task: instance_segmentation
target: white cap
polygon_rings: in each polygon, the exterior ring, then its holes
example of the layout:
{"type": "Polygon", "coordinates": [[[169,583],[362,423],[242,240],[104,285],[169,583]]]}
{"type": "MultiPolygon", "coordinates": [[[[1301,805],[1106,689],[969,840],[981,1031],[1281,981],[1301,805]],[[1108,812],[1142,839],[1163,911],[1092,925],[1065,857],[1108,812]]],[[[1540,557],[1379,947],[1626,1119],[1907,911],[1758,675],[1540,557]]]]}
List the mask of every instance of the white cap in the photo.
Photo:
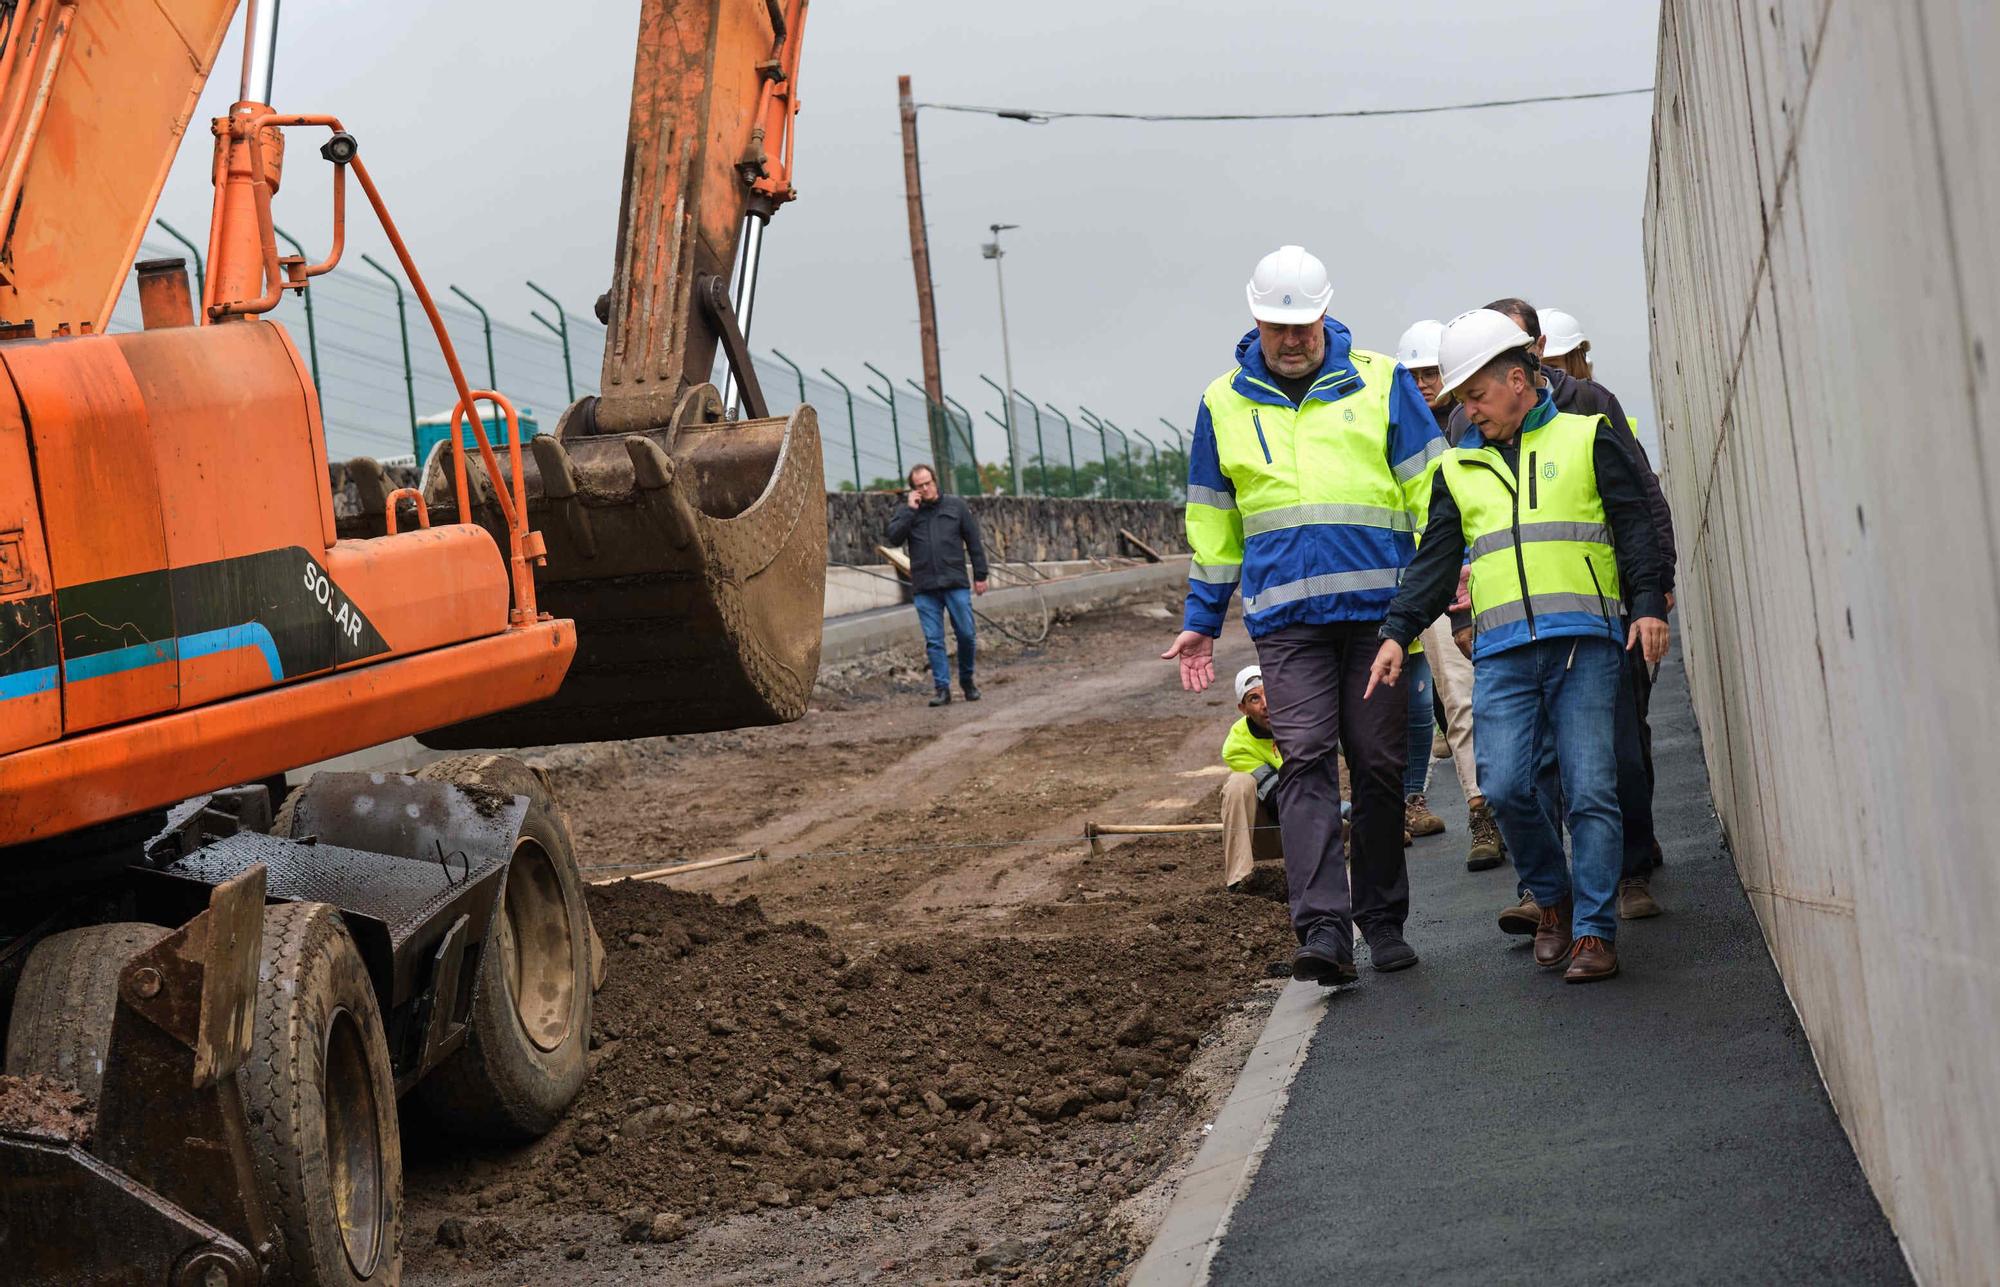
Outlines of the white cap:
{"type": "Polygon", "coordinates": [[[1585,343],[1587,338],[1583,333],[1579,322],[1574,316],[1562,310],[1550,308],[1537,308],[1537,314],[1546,343],[1544,352],[1546,356],[1555,357],[1569,353],[1585,343]]]}
{"type": "Polygon", "coordinates": [[[1397,345],[1396,358],[1405,368],[1412,369],[1439,366],[1439,343],[1444,327],[1442,322],[1430,318],[1412,324],[1403,334],[1397,345]]]}
{"type": "Polygon", "coordinates": [[[1235,677],[1234,689],[1237,702],[1241,703],[1250,689],[1263,686],[1263,679],[1260,666],[1250,665],[1241,669],[1235,677]]]}
{"type": "Polygon", "coordinates": [[[1316,321],[1325,314],[1332,293],[1324,263],[1297,245],[1286,245],[1260,259],[1246,290],[1250,311],[1256,320],[1281,324],[1304,324],[1316,321]]]}
{"type": "Polygon", "coordinates": [[[1495,310],[1482,308],[1462,313],[1446,324],[1439,342],[1439,361],[1443,392],[1451,392],[1495,358],[1512,348],[1525,348],[1532,342],[1526,332],[1509,317],[1495,310]]]}

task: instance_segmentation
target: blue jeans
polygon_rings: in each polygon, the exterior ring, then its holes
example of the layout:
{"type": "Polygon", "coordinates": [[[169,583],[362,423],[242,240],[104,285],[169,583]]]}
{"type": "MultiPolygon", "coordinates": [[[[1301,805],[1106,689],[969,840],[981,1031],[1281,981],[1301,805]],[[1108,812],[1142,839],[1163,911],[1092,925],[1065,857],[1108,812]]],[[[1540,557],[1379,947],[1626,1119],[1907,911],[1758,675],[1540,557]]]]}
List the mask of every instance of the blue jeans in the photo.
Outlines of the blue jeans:
{"type": "Polygon", "coordinates": [[[1427,791],[1435,715],[1433,705],[1433,678],[1426,654],[1418,653],[1406,657],[1403,676],[1408,689],[1409,712],[1407,757],[1403,783],[1404,797],[1423,794],[1427,791]]]}
{"type": "Polygon", "coordinates": [[[943,630],[943,617],[948,611],[956,639],[961,686],[969,686],[973,679],[976,647],[970,590],[965,587],[941,591],[914,593],[914,603],[926,641],[926,650],[934,684],[937,688],[949,688],[950,676],[943,630]]]}
{"type": "Polygon", "coordinates": [[[1569,637],[1534,642],[1480,659],[1475,664],[1474,712],[1478,777],[1523,885],[1544,908],[1573,897],[1573,934],[1615,941],[1615,897],[1623,859],[1623,824],[1619,805],[1616,736],[1622,658],[1617,644],[1605,638],[1569,637]],[[1545,748],[1553,749],[1572,842],[1572,855],[1566,865],[1560,822],[1536,781],[1546,763],[1545,748]]]}

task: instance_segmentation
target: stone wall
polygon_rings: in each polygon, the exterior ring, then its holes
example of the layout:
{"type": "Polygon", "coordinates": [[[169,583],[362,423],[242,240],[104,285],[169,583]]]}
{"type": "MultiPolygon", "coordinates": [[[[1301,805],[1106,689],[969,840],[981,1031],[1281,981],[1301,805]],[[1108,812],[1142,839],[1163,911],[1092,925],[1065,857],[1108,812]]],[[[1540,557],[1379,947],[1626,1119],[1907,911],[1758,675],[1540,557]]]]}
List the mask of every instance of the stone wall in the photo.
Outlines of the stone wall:
{"type": "MultiPolygon", "coordinates": [[[[1187,553],[1180,502],[999,497],[968,498],[993,553],[1012,559],[1037,562],[1112,557],[1137,552],[1123,547],[1118,531],[1127,530],[1161,554],[1187,553]]],[[[896,506],[905,503],[900,492],[837,492],[828,494],[829,564],[871,565],[883,562],[875,546],[884,539],[896,506]]],[[[345,462],[329,464],[329,477],[342,536],[381,535],[379,504],[375,517],[365,516],[363,499],[345,462]]],[[[414,466],[383,466],[384,477],[391,488],[416,485],[414,466]]]]}
{"type": "MultiPolygon", "coordinates": [[[[1000,497],[971,497],[969,502],[992,553],[1012,559],[1034,561],[1110,557],[1136,552],[1122,547],[1118,531],[1125,529],[1163,555],[1187,552],[1180,502],[1000,497]]],[[[902,493],[829,493],[829,562],[835,564],[872,564],[882,561],[875,546],[883,540],[896,507],[905,503],[902,493]]]]}

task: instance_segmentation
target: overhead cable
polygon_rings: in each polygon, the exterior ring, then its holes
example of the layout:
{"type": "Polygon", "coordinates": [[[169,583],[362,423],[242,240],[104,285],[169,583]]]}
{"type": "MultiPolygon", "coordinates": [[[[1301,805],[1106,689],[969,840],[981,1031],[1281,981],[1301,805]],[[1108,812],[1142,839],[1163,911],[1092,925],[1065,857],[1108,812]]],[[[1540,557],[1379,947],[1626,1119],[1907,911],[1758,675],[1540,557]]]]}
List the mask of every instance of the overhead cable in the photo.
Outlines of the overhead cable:
{"type": "Polygon", "coordinates": [[[1491,109],[1543,103],[1582,101],[1653,93],[1653,86],[1634,88],[1395,108],[1370,108],[1280,113],[1140,113],[1034,109],[928,102],[915,104],[918,108],[993,116],[1035,124],[1072,119],[1116,120],[1151,123],[1285,121],[1406,116],[1491,109]]]}

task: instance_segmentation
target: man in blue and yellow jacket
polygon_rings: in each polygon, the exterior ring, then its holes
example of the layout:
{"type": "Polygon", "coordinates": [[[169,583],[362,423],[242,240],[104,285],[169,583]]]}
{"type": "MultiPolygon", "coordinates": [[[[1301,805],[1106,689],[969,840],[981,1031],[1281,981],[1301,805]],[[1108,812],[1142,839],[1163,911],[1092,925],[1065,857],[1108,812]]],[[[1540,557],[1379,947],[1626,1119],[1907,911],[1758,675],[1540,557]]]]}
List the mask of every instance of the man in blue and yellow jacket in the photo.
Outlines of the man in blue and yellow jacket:
{"type": "Polygon", "coordinates": [[[1443,438],[1412,376],[1389,357],[1352,348],[1348,328],[1325,315],[1331,289],[1323,263],[1298,246],[1285,246],[1261,260],[1246,291],[1256,327],[1236,345],[1234,366],[1208,386],[1198,409],[1189,466],[1185,522],[1193,558],[1182,632],[1164,656],[1179,660],[1184,687],[1200,692],[1213,680],[1213,642],[1240,584],[1246,628],[1258,647],[1272,731],[1284,758],[1276,794],[1292,915],[1299,942],[1293,977],[1334,985],[1355,979],[1352,926],[1359,925],[1378,971],[1406,968],[1418,959],[1403,937],[1409,893],[1401,845],[1406,722],[1402,689],[1388,703],[1361,701],[1381,622],[1414,551],[1443,438]],[[1336,750],[1345,747],[1353,789],[1351,865],[1343,851],[1336,750]]]}

